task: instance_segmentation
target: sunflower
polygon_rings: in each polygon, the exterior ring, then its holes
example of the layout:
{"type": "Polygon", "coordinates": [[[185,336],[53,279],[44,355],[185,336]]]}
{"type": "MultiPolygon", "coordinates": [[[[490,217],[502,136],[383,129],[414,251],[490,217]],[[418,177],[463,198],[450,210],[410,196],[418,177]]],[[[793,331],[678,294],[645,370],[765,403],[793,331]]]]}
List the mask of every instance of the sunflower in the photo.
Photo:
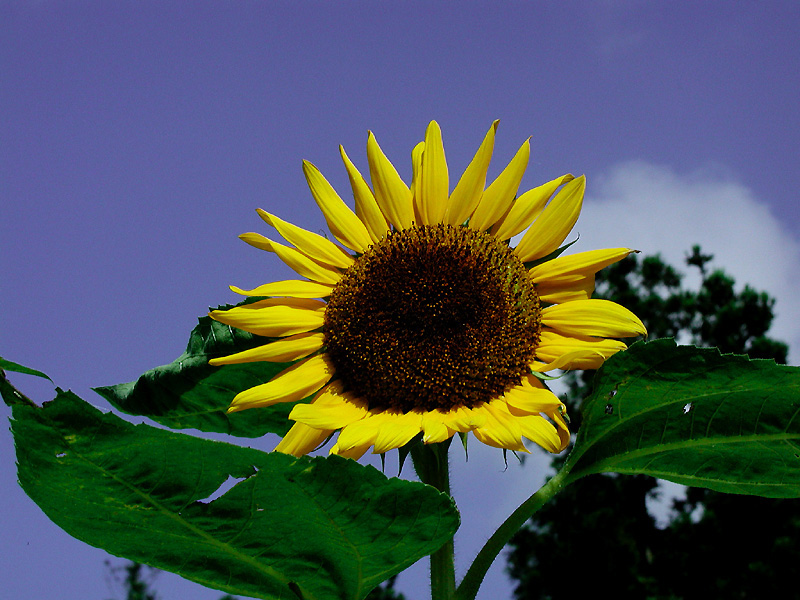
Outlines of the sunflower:
{"type": "Polygon", "coordinates": [[[406,185],[369,132],[367,150],[371,187],[340,146],[354,196],[354,213],[314,165],[304,161],[303,170],[312,194],[338,244],[259,209],[258,213],[290,246],[252,232],[239,237],[252,246],[275,253],[303,279],[273,282],[248,291],[232,286],[238,294],[268,298],[209,314],[215,320],[273,340],[251,350],[209,361],[213,366],[254,361],[298,361],[266,383],[238,393],[227,411],[232,412],[314,397],[310,402],[296,404],[288,417],[295,423],[275,450],[300,457],[340,432],[330,452],[357,459],[370,449],[379,454],[403,446],[419,435],[426,445],[471,432],[486,445],[527,453],[524,438],[556,454],[569,443],[565,405],[543,384],[541,374],[552,369],[594,369],[627,345],[618,339],[646,334],[643,324],[632,312],[613,302],[591,298],[596,272],[634,251],[623,247],[561,256],[562,246],[581,210],[586,179],[568,174],[517,195],[531,150],[527,140],[499,176],[485,187],[498,122],[493,123],[452,193],[440,128],[434,120],[412,153],[412,183],[406,185]],[[521,234],[515,248],[509,242],[521,234]]]}

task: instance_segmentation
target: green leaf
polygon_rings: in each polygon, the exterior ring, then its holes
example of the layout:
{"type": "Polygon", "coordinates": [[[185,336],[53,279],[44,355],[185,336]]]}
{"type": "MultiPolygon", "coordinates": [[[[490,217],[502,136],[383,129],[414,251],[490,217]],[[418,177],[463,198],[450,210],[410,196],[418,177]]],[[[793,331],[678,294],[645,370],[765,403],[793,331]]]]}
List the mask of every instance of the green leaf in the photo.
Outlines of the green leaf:
{"type": "Polygon", "coordinates": [[[272,339],[253,335],[217,322],[208,317],[202,317],[190,336],[186,351],[173,362],[146,372],[137,381],[94,389],[116,408],[129,414],[145,416],[171,429],[193,428],[208,432],[219,432],[242,437],[259,437],[269,433],[285,434],[293,423],[287,419],[293,404],[278,404],[273,406],[227,414],[226,410],[237,393],[268,381],[291,364],[259,362],[214,367],[207,364],[210,358],[228,355],[267,343],[272,339]]]}
{"type": "Polygon", "coordinates": [[[583,420],[574,449],[567,462],[570,481],[591,473],[606,472],[649,475],[690,486],[710,488],[717,491],[773,497],[800,497],[800,368],[778,365],[770,360],[751,360],[745,356],[720,354],[718,350],[675,345],[673,340],[657,340],[649,343],[638,343],[608,360],[596,376],[593,393],[584,403],[583,420]]]}
{"type": "Polygon", "coordinates": [[[0,356],[0,370],[16,372],[37,376],[48,380],[52,382],[49,376],[42,372],[5,359],[0,356]]]}
{"type": "Polygon", "coordinates": [[[435,550],[452,537],[458,525],[458,514],[450,497],[420,483],[387,478],[376,469],[337,456],[302,459],[201,439],[144,425],[132,425],[111,414],[104,414],[67,391],[42,407],[14,406],[12,426],[17,452],[19,481],[26,492],[58,526],[77,538],[120,556],[177,573],[188,579],[233,594],[269,599],[360,600],[375,586],[435,550]],[[209,499],[229,477],[242,480],[216,499],[209,499]]]}

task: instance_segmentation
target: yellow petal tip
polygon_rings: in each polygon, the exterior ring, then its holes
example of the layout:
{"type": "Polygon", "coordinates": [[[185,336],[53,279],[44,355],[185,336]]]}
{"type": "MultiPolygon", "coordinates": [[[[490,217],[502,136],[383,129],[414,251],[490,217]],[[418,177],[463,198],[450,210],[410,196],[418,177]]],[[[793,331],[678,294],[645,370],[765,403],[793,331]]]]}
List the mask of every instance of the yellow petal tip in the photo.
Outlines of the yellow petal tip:
{"type": "Polygon", "coordinates": [[[257,207],[256,211],[259,216],[267,223],[272,226],[272,215],[263,209],[257,207]]]}

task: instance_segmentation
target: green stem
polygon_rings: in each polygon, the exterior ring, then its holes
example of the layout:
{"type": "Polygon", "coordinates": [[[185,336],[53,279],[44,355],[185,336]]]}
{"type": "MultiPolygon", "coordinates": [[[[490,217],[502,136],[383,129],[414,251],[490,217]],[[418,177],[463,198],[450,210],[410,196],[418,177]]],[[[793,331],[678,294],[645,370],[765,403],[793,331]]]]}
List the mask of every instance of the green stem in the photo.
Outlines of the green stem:
{"type": "Polygon", "coordinates": [[[485,544],[476,557],[457,589],[454,598],[458,600],[474,600],[487,571],[498,555],[513,536],[535,512],[555,495],[564,487],[569,469],[562,469],[542,487],[518,507],[495,532],[485,544]]]}
{"type": "MultiPolygon", "coordinates": [[[[419,444],[413,447],[411,452],[415,469],[421,481],[434,487],[442,493],[450,494],[448,451],[449,441],[444,443],[428,445],[419,444]]],[[[454,597],[455,589],[454,543],[452,538],[430,556],[431,600],[450,600],[454,597]]]]}

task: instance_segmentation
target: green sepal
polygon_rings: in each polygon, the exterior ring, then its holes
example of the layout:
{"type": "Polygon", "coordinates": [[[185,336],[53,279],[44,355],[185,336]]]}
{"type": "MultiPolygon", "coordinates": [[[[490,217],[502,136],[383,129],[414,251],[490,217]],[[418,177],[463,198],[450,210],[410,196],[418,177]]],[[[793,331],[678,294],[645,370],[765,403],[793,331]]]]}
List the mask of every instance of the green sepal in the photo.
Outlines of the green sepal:
{"type": "Polygon", "coordinates": [[[462,445],[465,455],[465,460],[468,460],[468,441],[469,437],[468,432],[458,432],[462,445]]]}
{"type": "Polygon", "coordinates": [[[524,263],[524,267],[529,270],[534,267],[538,265],[554,259],[558,257],[570,247],[578,241],[580,236],[578,236],[575,240],[564,245],[555,250],[546,256],[541,258],[530,261],[524,263]]]}
{"type": "MultiPolygon", "coordinates": [[[[423,434],[419,433],[409,442],[398,448],[398,458],[399,462],[398,471],[398,476],[401,474],[406,460],[412,451],[412,446],[422,445],[423,434]]],[[[380,456],[383,458],[383,454],[380,456]]]]}
{"type": "Polygon", "coordinates": [[[544,373],[532,370],[529,373],[544,383],[546,381],[557,380],[563,377],[565,373],[558,375],[554,376],[548,375],[544,373]]]}

